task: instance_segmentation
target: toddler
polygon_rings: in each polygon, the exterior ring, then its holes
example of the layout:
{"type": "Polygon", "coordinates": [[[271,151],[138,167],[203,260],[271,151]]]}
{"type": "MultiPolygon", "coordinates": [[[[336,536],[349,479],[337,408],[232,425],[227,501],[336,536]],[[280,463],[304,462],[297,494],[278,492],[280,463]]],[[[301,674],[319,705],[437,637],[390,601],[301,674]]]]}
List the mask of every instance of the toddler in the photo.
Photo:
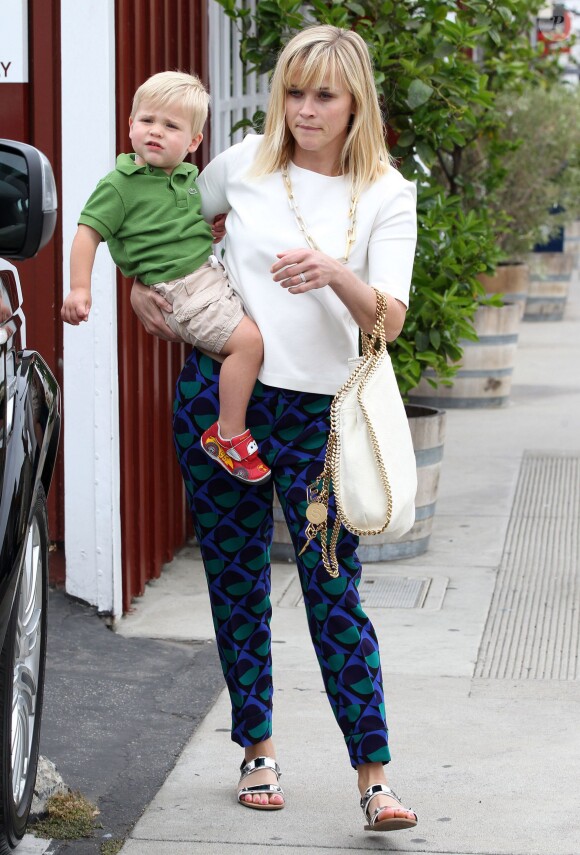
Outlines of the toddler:
{"type": "Polygon", "coordinates": [[[201,215],[200,194],[196,185],[197,167],[183,160],[201,144],[210,98],[199,78],[185,73],[167,71],[153,75],[135,92],[128,130],[134,153],[118,155],[115,169],[100,181],[81,213],[70,253],[70,290],[60,313],[65,322],[75,325],[88,320],[91,303],[91,276],[98,243],[106,240],[113,260],[125,277],[136,277],[171,303],[174,311],[164,314],[167,325],[180,338],[206,352],[223,357],[219,385],[220,412],[217,421],[201,435],[202,449],[234,477],[253,484],[270,478],[270,469],[260,460],[256,443],[245,426],[246,410],[262,362],[264,342],[256,325],[244,312],[242,302],[229,285],[224,269],[212,253],[212,231],[201,215]]]}

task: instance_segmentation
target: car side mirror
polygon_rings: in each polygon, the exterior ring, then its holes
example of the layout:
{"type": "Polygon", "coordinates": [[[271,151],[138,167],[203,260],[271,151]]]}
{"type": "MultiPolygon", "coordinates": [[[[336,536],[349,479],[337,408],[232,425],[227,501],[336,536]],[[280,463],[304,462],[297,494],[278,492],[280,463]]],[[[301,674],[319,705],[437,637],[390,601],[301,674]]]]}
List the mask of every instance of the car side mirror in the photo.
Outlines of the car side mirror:
{"type": "Polygon", "coordinates": [[[15,259],[31,258],[48,243],[55,229],[57,214],[57,197],[55,180],[50,162],[42,152],[27,144],[0,138],[0,256],[15,259]]]}

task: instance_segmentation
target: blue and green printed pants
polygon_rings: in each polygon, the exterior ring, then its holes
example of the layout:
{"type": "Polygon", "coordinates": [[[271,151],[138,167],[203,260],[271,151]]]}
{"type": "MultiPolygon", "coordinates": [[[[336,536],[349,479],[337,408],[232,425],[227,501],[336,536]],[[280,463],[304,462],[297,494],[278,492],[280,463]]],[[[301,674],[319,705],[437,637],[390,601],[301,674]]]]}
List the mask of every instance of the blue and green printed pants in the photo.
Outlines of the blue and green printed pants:
{"type": "MultiPolygon", "coordinates": [[[[174,417],[174,439],[206,572],[218,649],[232,704],[232,739],[242,746],[256,744],[272,735],[272,700],[270,548],[273,536],[273,488],[277,492],[296,552],[304,546],[306,488],[322,471],[329,426],[330,396],[290,391],[257,384],[248,410],[247,424],[259,445],[261,458],[272,469],[272,480],[251,487],[236,480],[200,449],[200,436],[215,420],[218,409],[219,363],[194,351],[186,362],[177,383],[174,417]]],[[[314,540],[297,562],[310,631],[332,710],[344,735],[352,766],[374,761],[386,763],[390,760],[378,644],[373,626],[361,606],[358,590],[361,568],[356,553],[358,539],[343,529],[337,548],[340,576],[332,579],[322,565],[319,542],[314,540]]],[[[331,501],[329,529],[335,516],[331,501]]]]}

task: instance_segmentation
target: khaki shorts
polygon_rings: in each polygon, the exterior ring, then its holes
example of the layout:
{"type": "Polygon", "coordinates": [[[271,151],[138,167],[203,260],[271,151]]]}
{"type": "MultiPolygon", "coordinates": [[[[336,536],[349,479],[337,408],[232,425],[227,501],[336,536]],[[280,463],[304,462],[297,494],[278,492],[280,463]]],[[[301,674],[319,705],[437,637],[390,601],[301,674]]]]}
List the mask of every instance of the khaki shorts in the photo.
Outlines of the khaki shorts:
{"type": "Polygon", "coordinates": [[[214,256],[210,256],[209,260],[194,272],[182,278],[156,284],[151,287],[173,305],[173,313],[163,313],[167,324],[182,340],[211,353],[220,353],[229,338],[244,316],[243,304],[230,286],[224,268],[214,256]]]}

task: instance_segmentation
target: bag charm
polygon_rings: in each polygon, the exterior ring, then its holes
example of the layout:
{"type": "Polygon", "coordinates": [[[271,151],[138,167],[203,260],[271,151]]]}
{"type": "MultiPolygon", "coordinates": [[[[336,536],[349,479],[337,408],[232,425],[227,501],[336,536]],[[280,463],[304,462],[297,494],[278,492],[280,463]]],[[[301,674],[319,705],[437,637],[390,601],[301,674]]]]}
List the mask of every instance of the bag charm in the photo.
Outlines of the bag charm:
{"type": "Polygon", "coordinates": [[[328,499],[329,495],[327,483],[321,478],[309,485],[306,490],[308,503],[305,514],[308,521],[305,531],[306,543],[298,554],[300,556],[304,553],[314,538],[321,532],[326,530],[328,507],[328,499]],[[322,488],[318,488],[322,482],[322,488]]]}

